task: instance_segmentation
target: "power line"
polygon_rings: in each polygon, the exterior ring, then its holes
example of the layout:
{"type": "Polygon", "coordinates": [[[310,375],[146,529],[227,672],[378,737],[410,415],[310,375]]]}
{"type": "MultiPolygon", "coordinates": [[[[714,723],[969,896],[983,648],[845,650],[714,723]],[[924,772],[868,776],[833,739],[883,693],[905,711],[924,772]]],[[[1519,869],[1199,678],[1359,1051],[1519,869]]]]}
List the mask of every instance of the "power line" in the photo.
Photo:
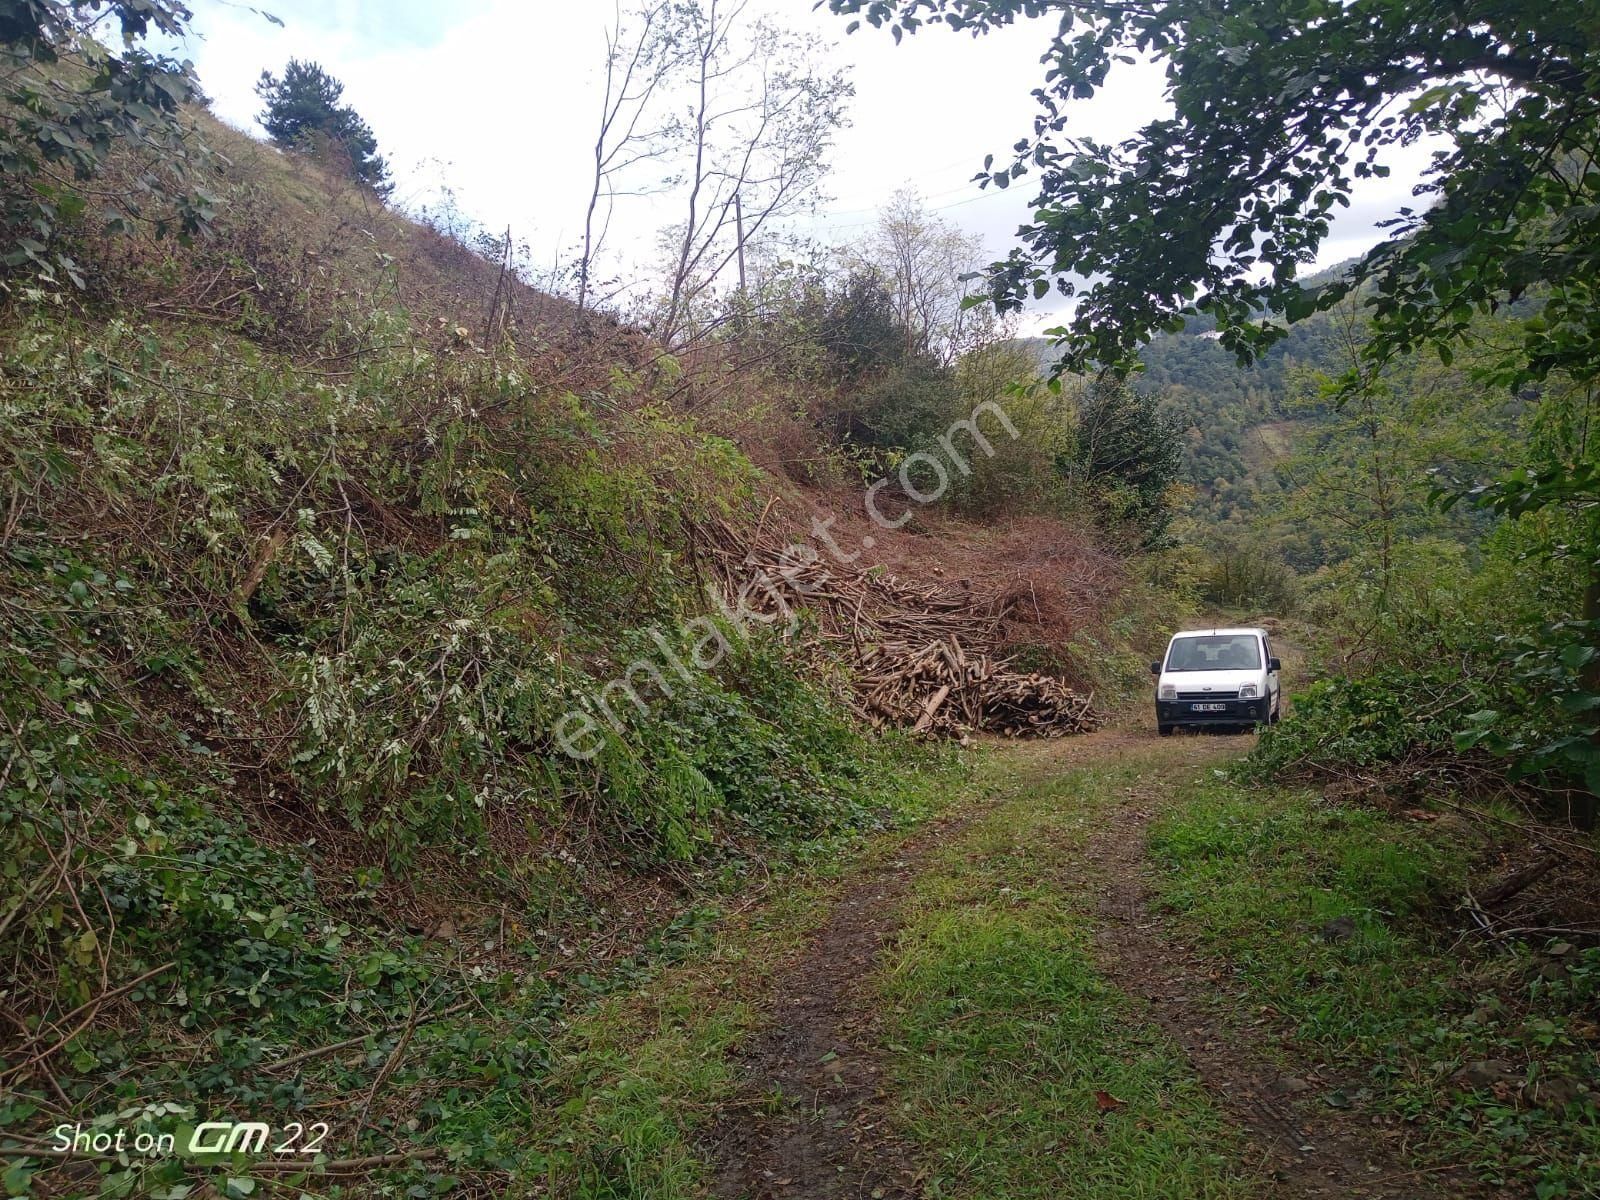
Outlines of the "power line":
{"type": "MultiPolygon", "coordinates": [[[[874,216],[866,220],[842,223],[835,223],[835,217],[842,215],[850,215],[850,211],[823,213],[811,219],[815,222],[827,222],[831,230],[849,230],[867,227],[877,223],[877,215],[880,209],[858,210],[874,212],[874,216]]],[[[951,203],[926,210],[930,213],[941,213],[1005,193],[1003,189],[989,188],[977,194],[951,203]]]]}
{"type": "MultiPolygon", "coordinates": [[[[966,191],[976,183],[971,176],[956,185],[930,193],[924,193],[918,188],[919,197],[924,200],[932,200],[966,191]]],[[[833,216],[851,216],[860,213],[873,213],[879,210],[881,203],[873,203],[834,210],[833,216]]],[[[923,178],[941,171],[946,168],[939,168],[923,175],[923,178]]],[[[915,186],[917,182],[912,179],[911,183],[915,186]]]]}
{"type": "MultiPolygon", "coordinates": [[[[952,187],[943,187],[937,191],[922,196],[923,200],[936,200],[943,195],[954,195],[967,189],[973,184],[973,176],[967,176],[952,187]]],[[[855,213],[871,213],[878,210],[874,202],[864,205],[853,205],[837,210],[838,216],[851,216],[855,213]]],[[[955,162],[931,168],[927,176],[938,176],[951,168],[971,161],[964,157],[955,162]]],[[[920,186],[912,179],[906,180],[920,191],[920,186]]],[[[975,169],[972,174],[979,174],[975,169]]]]}

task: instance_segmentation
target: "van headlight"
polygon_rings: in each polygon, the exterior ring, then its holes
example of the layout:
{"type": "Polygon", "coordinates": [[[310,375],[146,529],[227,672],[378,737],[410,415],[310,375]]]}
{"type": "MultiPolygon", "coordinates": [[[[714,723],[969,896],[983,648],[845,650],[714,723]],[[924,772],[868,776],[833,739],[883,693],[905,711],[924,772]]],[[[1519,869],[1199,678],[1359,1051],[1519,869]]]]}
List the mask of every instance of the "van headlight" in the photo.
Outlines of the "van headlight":
{"type": "Polygon", "coordinates": [[[1242,684],[1239,690],[1239,697],[1241,700],[1254,699],[1258,697],[1258,685],[1252,683],[1242,684]]]}
{"type": "Polygon", "coordinates": [[[1170,683],[1160,684],[1158,690],[1158,698],[1164,700],[1172,700],[1176,699],[1177,693],[1176,685],[1170,683]]]}

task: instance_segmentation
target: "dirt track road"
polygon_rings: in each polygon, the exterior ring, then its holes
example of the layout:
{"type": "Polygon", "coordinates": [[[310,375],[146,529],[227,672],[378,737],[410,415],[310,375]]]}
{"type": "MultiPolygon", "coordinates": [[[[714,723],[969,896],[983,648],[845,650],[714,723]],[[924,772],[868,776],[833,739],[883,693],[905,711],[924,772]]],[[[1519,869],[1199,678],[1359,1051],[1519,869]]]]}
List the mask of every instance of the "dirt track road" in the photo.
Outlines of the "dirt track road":
{"type": "Polygon", "coordinates": [[[1068,863],[1072,886],[1087,895],[1084,912],[1062,911],[1062,922],[1084,922],[1097,969],[1177,1052],[1229,1126],[1228,1153],[1255,1185],[1245,1190],[1274,1197],[1413,1197],[1473,1195],[1470,1184],[1407,1168],[1402,1149],[1339,1113],[1308,1111],[1295,1097],[1314,1086],[1317,1064],[1293,1064],[1270,1020],[1245,1032],[1218,1024],[1214,972],[1173,941],[1151,906],[1145,827],[1167,801],[1174,777],[1239,756],[1251,740],[1237,737],[1156,737],[1154,732],[1123,728],[1078,738],[1006,746],[999,751],[1002,783],[989,794],[957,806],[918,832],[893,859],[868,865],[849,881],[809,948],[780,976],[764,1030],[738,1057],[743,1097],[714,1120],[704,1148],[715,1166],[711,1194],[731,1200],[905,1200],[930,1194],[927,1157],[897,1133],[893,1072],[873,981],[894,953],[906,900],[934,854],[958,845],[970,827],[1073,772],[1090,773],[1090,787],[1115,772],[1115,794],[1094,812],[1093,828],[1068,863]]]}

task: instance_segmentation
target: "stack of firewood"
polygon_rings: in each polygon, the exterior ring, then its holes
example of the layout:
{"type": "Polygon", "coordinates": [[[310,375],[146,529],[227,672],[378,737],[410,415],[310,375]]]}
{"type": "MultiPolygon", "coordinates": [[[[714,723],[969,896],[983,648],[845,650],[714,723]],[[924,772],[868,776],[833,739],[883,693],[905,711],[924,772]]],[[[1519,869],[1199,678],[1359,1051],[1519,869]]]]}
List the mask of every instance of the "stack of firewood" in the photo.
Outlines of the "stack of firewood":
{"type": "Polygon", "coordinates": [[[1091,696],[1082,696],[1056,677],[1014,670],[997,654],[998,630],[1012,602],[965,587],[942,584],[914,585],[875,571],[862,571],[780,543],[775,537],[744,533],[720,522],[697,530],[697,539],[732,608],[770,616],[803,608],[822,638],[845,646],[853,663],[859,710],[873,724],[907,726],[918,732],[953,735],[977,729],[1013,736],[1051,737],[1090,731],[1099,726],[1091,696]]]}
{"type": "Polygon", "coordinates": [[[869,717],[878,722],[912,726],[913,730],[953,734],[969,729],[983,729],[1011,736],[1055,736],[1092,730],[1098,723],[1089,697],[1079,695],[1060,680],[1043,674],[1016,672],[986,653],[968,654],[957,637],[915,645],[901,640],[869,644],[860,656],[857,676],[869,717]]]}

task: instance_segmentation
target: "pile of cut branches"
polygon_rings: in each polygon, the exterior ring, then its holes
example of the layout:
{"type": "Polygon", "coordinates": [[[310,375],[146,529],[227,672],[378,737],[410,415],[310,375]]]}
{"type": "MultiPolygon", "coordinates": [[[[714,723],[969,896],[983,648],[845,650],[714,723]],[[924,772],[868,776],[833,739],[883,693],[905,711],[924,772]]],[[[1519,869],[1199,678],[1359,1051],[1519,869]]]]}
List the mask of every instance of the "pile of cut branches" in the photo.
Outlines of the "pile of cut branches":
{"type": "Polygon", "coordinates": [[[1091,700],[1053,676],[1018,671],[998,652],[1000,628],[1015,602],[1014,598],[941,583],[913,585],[888,574],[829,561],[811,545],[787,544],[760,524],[752,534],[722,520],[696,529],[695,542],[732,609],[771,618],[804,608],[814,620],[818,637],[845,648],[855,667],[856,707],[861,716],[875,725],[907,726],[918,732],[955,735],[978,729],[1015,737],[1052,737],[1092,731],[1100,723],[1091,700]]]}

